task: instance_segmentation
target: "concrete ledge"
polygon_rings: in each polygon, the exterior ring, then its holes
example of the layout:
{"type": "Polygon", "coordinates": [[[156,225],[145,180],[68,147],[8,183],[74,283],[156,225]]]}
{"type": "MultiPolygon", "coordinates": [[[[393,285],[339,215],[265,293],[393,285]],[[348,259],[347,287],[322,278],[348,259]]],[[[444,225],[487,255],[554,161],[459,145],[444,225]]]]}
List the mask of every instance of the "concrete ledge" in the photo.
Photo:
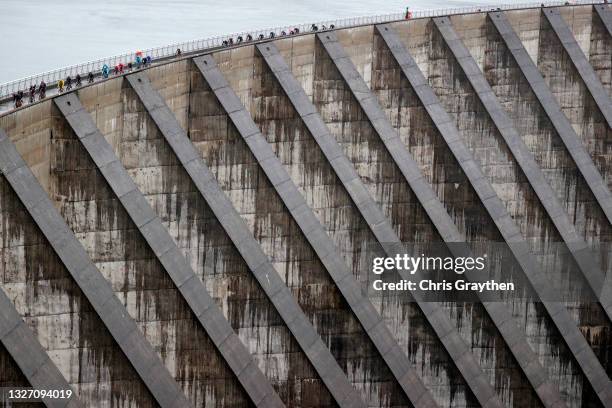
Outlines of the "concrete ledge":
{"type": "MultiPolygon", "coordinates": [[[[420,379],[410,384],[401,380],[405,375],[413,370],[407,357],[396,347],[390,350],[382,339],[391,339],[395,344],[395,340],[386,326],[376,325],[382,320],[369,300],[361,294],[360,288],[355,282],[348,267],[342,260],[334,243],[327,234],[300,192],[260,131],[249,136],[250,129],[257,127],[246,110],[242,107],[249,119],[249,123],[233,121],[238,131],[245,139],[255,157],[294,219],[335,283],[367,334],[390,369],[400,367],[400,372],[396,369],[393,374],[412,403],[416,406],[436,406],[433,398],[420,379]]],[[[213,68],[214,60],[208,55],[206,60],[199,58],[193,59],[206,81],[217,68],[213,68]]],[[[238,97],[229,95],[234,92],[228,86],[213,91],[224,107],[223,98],[233,99],[238,97]]],[[[312,113],[311,109],[304,105],[303,109],[307,112],[312,113]]],[[[214,79],[218,78],[219,74],[215,73],[214,79]]]]}
{"type": "MultiPolygon", "coordinates": [[[[240,355],[242,361],[249,362],[251,358],[250,354],[242,344],[229,324],[187,262],[159,218],[154,213],[150,206],[114,153],[111,147],[100,132],[96,131],[86,137],[96,139],[95,144],[82,144],[95,162],[107,182],[121,202],[130,217],[168,274],[235,375],[239,378],[243,367],[232,364],[236,355],[240,355]],[[231,350],[220,346],[230,338],[236,338],[239,344],[231,350]],[[97,165],[105,157],[112,157],[112,161],[104,166],[97,165]],[[190,285],[183,285],[188,281],[190,285]]],[[[81,107],[81,103],[74,92],[54,99],[55,103],[64,115],[77,136],[83,135],[84,131],[94,126],[92,116],[75,118],[70,108],[81,107]]],[[[258,396],[263,392],[264,396],[276,393],[260,371],[255,370],[251,379],[252,386],[248,389],[247,384],[242,384],[250,397],[257,395],[257,399],[252,399],[256,405],[263,399],[258,396]]],[[[179,385],[170,377],[173,388],[179,385]]],[[[162,107],[159,97],[156,102],[158,107],[162,107]]],[[[279,398],[277,406],[283,405],[279,398]]]]}
{"type": "MultiPolygon", "coordinates": [[[[365,406],[333,357],[270,262],[227,196],[223,191],[191,142],[165,103],[159,108],[154,103],[159,95],[143,72],[126,77],[127,79],[179,160],[186,170],[194,184],[215,215],[273,305],[338,404],[342,406],[344,400],[351,394],[352,406],[365,406]],[[315,346],[322,351],[314,359],[313,350],[315,346]],[[166,115],[160,114],[163,109],[166,115]],[[168,119],[167,114],[172,116],[168,119]]],[[[224,79],[216,69],[211,72],[215,82],[222,87],[224,79]]]]}

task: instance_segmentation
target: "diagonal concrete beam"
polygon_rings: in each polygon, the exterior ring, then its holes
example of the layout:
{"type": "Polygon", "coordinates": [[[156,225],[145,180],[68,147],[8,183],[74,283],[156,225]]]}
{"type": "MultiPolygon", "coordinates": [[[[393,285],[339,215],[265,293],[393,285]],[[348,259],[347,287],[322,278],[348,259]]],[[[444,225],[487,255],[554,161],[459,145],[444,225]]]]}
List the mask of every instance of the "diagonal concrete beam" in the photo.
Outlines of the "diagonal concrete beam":
{"type": "Polygon", "coordinates": [[[605,119],[607,120],[608,127],[612,127],[612,102],[610,97],[603,86],[594,70],[578,44],[572,32],[563,18],[558,8],[544,8],[542,12],[554,31],[564,50],[571,60],[578,73],[605,119]]]}
{"type": "Polygon", "coordinates": [[[595,4],[593,6],[596,13],[599,17],[603,24],[607,30],[610,36],[612,36],[612,10],[605,4],[595,4]]]}
{"type": "MultiPolygon", "coordinates": [[[[551,297],[546,279],[538,269],[537,264],[519,230],[508,213],[462,139],[450,116],[444,109],[416,63],[390,25],[379,25],[377,29],[424,107],[480,199],[483,205],[511,250],[533,288],[543,301],[544,306],[586,377],[604,405],[612,406],[612,388],[606,373],[564,306],[557,302],[550,302],[551,297]]],[[[534,368],[538,360],[532,354],[528,360],[518,353],[513,353],[528,377],[535,375],[534,368]]],[[[445,211],[432,211],[432,220],[438,228],[451,228],[439,222],[452,223],[445,211]]],[[[547,389],[540,397],[545,404],[554,403],[555,398],[551,399],[547,389]]],[[[437,199],[421,203],[426,209],[434,203],[438,205],[437,199]]]]}
{"type": "Polygon", "coordinates": [[[161,221],[131,178],[102,134],[97,128],[90,114],[83,107],[77,95],[73,92],[53,99],[55,103],[128,214],[172,280],[202,326],[252,401],[257,406],[275,406],[280,407],[284,405],[245,347],[206,290],[202,282],[188,264],[180,250],[161,221]]]}
{"type": "MultiPolygon", "coordinates": [[[[487,112],[540,201],[549,217],[553,223],[594,293],[600,298],[605,311],[612,305],[612,300],[607,291],[601,291],[605,286],[605,276],[596,260],[591,254],[586,243],[579,235],[564,208],[559,201],[557,195],[549,184],[526,144],[514,127],[510,118],[495,95],[492,89],[475,61],[453,28],[450,20],[446,17],[434,18],[434,23],[442,37],[466,76],[477,96],[485,108],[487,112]]],[[[499,19],[495,15],[489,14],[492,19],[499,19]]],[[[607,317],[612,321],[612,315],[607,317]]]]}
{"type": "MultiPolygon", "coordinates": [[[[369,226],[376,226],[372,230],[379,243],[401,245],[401,241],[375,201],[361,180],[354,167],[330,132],[303,89],[293,75],[285,61],[273,43],[257,44],[258,50],[290,100],[294,108],[317,143],[344,187],[369,226]]],[[[493,388],[467,345],[439,305],[422,301],[415,295],[415,299],[432,327],[469,386],[472,392],[482,406],[502,406],[493,388]]],[[[403,279],[410,280],[409,272],[403,270],[398,272],[403,279]]],[[[389,256],[395,256],[395,252],[387,245],[383,245],[389,256]]],[[[369,90],[360,86],[358,91],[365,95],[369,90]]],[[[320,35],[333,36],[334,32],[320,35]]]]}
{"type": "Polygon", "coordinates": [[[161,96],[152,86],[146,74],[141,72],[126,77],[165,139],[187,172],[192,181],[215,215],[271,302],[340,407],[362,407],[366,406],[306,316],[288,288],[280,277],[243,220],[217,182],[215,178],[161,96]]]}
{"type": "Polygon", "coordinates": [[[415,407],[430,407],[437,406],[433,398],[411,366],[410,362],[367,297],[362,295],[361,289],[330,238],[311,209],[253,120],[227,82],[211,55],[194,58],[195,64],[227,113],[283,202],[342,294],[349,306],[403,390],[415,407]]]}
{"type": "Polygon", "coordinates": [[[525,49],[521,41],[510,24],[503,12],[491,12],[490,16],[491,20],[504,41],[539,102],[546,113],[569,153],[606,216],[609,222],[612,222],[612,196],[606,184],[570,123],[563,113],[554,96],[547,85],[535,64],[525,49]]]}
{"type": "Polygon", "coordinates": [[[4,132],[0,131],[0,169],[20,200],[89,302],[153,396],[162,407],[188,407],[190,404],[183,393],[151,346],[138,329],[135,323],[114,293],[110,285],[98,270],[34,176],[4,132]]]}
{"type": "MultiPolygon", "coordinates": [[[[418,165],[406,148],[380,107],[376,96],[372,93],[341,45],[332,33],[317,35],[348,86],[410,187],[415,192],[417,197],[445,242],[454,244],[448,247],[451,252],[457,250],[460,242],[465,242],[465,238],[460,233],[440,201],[421,173],[418,165]]],[[[538,359],[529,346],[525,335],[519,330],[519,326],[514,322],[511,314],[499,302],[483,302],[483,306],[491,318],[532,385],[544,403],[551,406],[561,403],[560,396],[550,381],[543,367],[532,365],[538,359]]],[[[484,278],[472,272],[465,272],[468,279],[474,282],[482,281],[484,278]]],[[[466,243],[462,251],[463,255],[458,253],[457,256],[463,256],[470,251],[466,243]]],[[[388,239],[386,231],[379,239],[388,239]]],[[[393,231],[389,224],[388,230],[393,231]]],[[[376,235],[378,231],[373,230],[376,235]]]]}
{"type": "MultiPolygon", "coordinates": [[[[23,320],[4,290],[0,290],[0,341],[4,346],[30,384],[34,389],[47,390],[72,390],[72,397],[64,399],[42,399],[43,403],[48,407],[81,407],[82,405],[76,394],[46,352],[33,333],[23,320]]],[[[0,142],[0,149],[11,148],[7,144],[0,142]]],[[[0,140],[7,136],[0,130],[0,140]]],[[[7,157],[2,151],[0,157],[7,157]]],[[[0,162],[0,168],[6,163],[0,162]]]]}

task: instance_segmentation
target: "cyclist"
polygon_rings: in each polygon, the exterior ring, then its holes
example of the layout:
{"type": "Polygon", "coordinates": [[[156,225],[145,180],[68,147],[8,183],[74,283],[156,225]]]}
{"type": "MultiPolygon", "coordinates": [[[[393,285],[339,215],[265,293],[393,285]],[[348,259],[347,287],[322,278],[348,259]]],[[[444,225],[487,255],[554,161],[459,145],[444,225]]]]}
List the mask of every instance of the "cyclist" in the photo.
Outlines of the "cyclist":
{"type": "Polygon", "coordinates": [[[80,75],[80,74],[77,73],[75,80],[76,78],[76,87],[80,87],[82,84],[82,79],[80,75]]]}
{"type": "Polygon", "coordinates": [[[59,79],[57,85],[60,94],[64,92],[64,83],[65,83],[63,79],[59,79]]]}
{"type": "Polygon", "coordinates": [[[94,81],[94,76],[92,72],[89,72],[88,75],[88,83],[93,83],[94,81]]]}
{"type": "Polygon", "coordinates": [[[66,85],[66,90],[71,90],[72,88],[72,79],[69,75],[66,79],[65,83],[66,85]]]}

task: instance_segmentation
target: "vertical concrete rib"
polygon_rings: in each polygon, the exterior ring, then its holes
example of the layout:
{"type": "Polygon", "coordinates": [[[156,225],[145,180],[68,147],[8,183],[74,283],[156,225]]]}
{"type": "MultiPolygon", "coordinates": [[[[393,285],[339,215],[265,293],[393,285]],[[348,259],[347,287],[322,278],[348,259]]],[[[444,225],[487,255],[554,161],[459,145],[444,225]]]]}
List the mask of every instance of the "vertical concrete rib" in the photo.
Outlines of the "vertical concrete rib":
{"type": "Polygon", "coordinates": [[[571,60],[578,73],[605,119],[609,127],[612,127],[612,102],[608,94],[603,86],[593,68],[578,44],[572,32],[564,20],[558,8],[546,8],[542,10],[544,15],[553,29],[563,48],[571,60]]]}
{"type": "MultiPolygon", "coordinates": [[[[399,136],[386,117],[379,105],[376,97],[370,90],[341,45],[332,33],[318,34],[320,40],[353,94],[412,190],[418,192],[417,197],[445,242],[459,243],[465,240],[460,233],[440,201],[421,173],[418,165],[404,146],[399,136]]],[[[483,305],[497,327],[508,346],[542,401],[549,406],[558,405],[561,401],[560,396],[548,378],[543,367],[533,365],[533,361],[537,360],[524,335],[518,329],[518,325],[513,323],[511,314],[498,303],[485,302],[483,305]]],[[[387,239],[388,233],[377,228],[373,230],[379,239],[387,239]]],[[[471,281],[479,281],[483,278],[469,272],[465,274],[471,281]]],[[[457,243],[450,247],[451,252],[457,248],[457,243]]],[[[387,229],[394,234],[390,224],[387,229]]],[[[466,244],[464,251],[469,251],[466,244]]],[[[374,201],[370,198],[374,206],[374,201]]]]}
{"type": "Polygon", "coordinates": [[[15,148],[4,132],[0,132],[0,169],[20,200],[89,302],[153,396],[162,407],[188,407],[190,404],[152,347],[147,341],[112,290],[110,285],[92,262],[83,248],[15,148]]]}
{"type": "MultiPolygon", "coordinates": [[[[535,291],[544,299],[543,304],[577,362],[602,403],[606,406],[612,406],[612,386],[605,371],[567,311],[559,302],[549,302],[548,285],[544,277],[537,268],[537,264],[519,230],[505,209],[504,205],[498,197],[460,136],[449,115],[444,109],[416,63],[390,25],[377,26],[378,30],[416,94],[462,169],[500,233],[509,246],[512,252],[535,291]]],[[[442,205],[436,200],[430,200],[422,203],[438,228],[442,229],[455,228],[443,207],[439,210],[435,210],[442,205]]],[[[534,369],[535,360],[529,361],[522,356],[514,354],[528,377],[535,374],[534,369]]],[[[503,305],[497,303],[489,313],[497,314],[503,305]]],[[[403,151],[398,142],[392,150],[403,151]]],[[[406,151],[403,161],[409,157],[406,151]]]]}
{"type": "MultiPolygon", "coordinates": [[[[494,25],[512,54],[517,64],[560,137],[566,148],[606,216],[608,222],[612,222],[612,196],[605,182],[569,121],[563,113],[554,96],[546,84],[537,67],[529,55],[503,12],[493,12],[489,14],[494,25]]],[[[601,91],[606,92],[601,86],[601,91]]],[[[609,105],[608,110],[612,109],[609,105]]]]}
{"type": "MultiPolygon", "coordinates": [[[[317,143],[363,217],[380,243],[391,244],[400,244],[400,239],[363,183],[341,147],[333,137],[303,89],[293,75],[285,61],[273,42],[256,45],[266,63],[276,78],[298,114],[317,143]]],[[[468,347],[438,304],[421,302],[415,295],[418,304],[425,316],[466,381],[472,392],[482,406],[502,406],[489,382],[468,347]]],[[[406,271],[398,271],[403,279],[411,279],[406,271]]],[[[370,92],[367,88],[359,87],[359,92],[365,95],[370,92]]],[[[319,35],[334,36],[333,32],[319,35]]],[[[394,256],[395,252],[387,251],[389,256],[394,256]]],[[[352,82],[356,89],[358,79],[352,82]]]]}
{"type": "MultiPolygon", "coordinates": [[[[22,319],[15,307],[4,291],[0,289],[0,341],[4,346],[33,388],[44,390],[72,390],[72,396],[68,399],[42,399],[47,407],[78,407],[83,405],[78,401],[77,396],[36,338],[34,334],[22,319]]],[[[8,138],[4,132],[0,129],[0,155],[2,159],[18,154],[13,146],[6,142],[8,138]],[[11,152],[11,148],[16,151],[11,152]]],[[[0,167],[4,168],[7,163],[1,160],[0,167]]]]}
{"type": "Polygon", "coordinates": [[[126,77],[147,111],[185,169],[196,187],[211,209],[268,297],[340,407],[365,407],[365,404],[315,330],[288,288],[284,283],[234,207],[215,179],[213,175],[160,95],[152,86],[145,73],[137,73],[126,77]]]}
{"type": "Polygon", "coordinates": [[[361,293],[361,289],[344,263],[334,244],[293,182],[282,164],[234,92],[228,84],[212,56],[208,55],[193,59],[196,65],[253,154],[285,205],[344,297],[349,306],[407,396],[415,407],[430,407],[437,406],[433,398],[413,369],[407,357],[403,352],[370,301],[361,293]]]}
{"type": "MultiPolygon", "coordinates": [[[[567,213],[559,201],[557,195],[548,182],[529,149],[514,127],[510,118],[495,95],[476,62],[454,30],[450,20],[446,17],[434,18],[434,23],[442,37],[469,81],[474,91],[484,107],[540,201],[551,220],[568,248],[591,288],[601,299],[602,305],[608,314],[608,318],[612,321],[609,311],[610,299],[607,292],[602,290],[604,286],[605,276],[594,257],[589,255],[587,243],[580,237],[567,213]]],[[[498,20],[495,15],[490,14],[491,19],[498,20]]]]}
{"type": "Polygon", "coordinates": [[[69,93],[53,100],[109,185],[148,244],[221,354],[249,397],[256,406],[283,406],[282,402],[230,325],[206,290],[203,284],[187,263],[182,253],[164,226],[116,156],[113,150],[96,126],[91,116],[83,107],[76,93],[69,93]]]}
{"type": "Polygon", "coordinates": [[[599,17],[605,27],[609,35],[612,36],[612,12],[609,7],[605,4],[597,4],[593,6],[595,11],[599,17]]]}

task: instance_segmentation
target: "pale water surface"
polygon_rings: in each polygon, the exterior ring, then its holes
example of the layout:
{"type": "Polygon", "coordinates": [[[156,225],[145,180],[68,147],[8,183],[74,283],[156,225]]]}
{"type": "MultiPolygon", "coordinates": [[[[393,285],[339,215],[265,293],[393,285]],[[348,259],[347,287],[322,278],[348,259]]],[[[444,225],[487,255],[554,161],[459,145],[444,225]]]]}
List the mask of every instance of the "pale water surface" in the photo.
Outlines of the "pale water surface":
{"type": "MultiPolygon", "coordinates": [[[[263,1],[241,0],[222,1],[214,0],[183,0],[171,1],[149,0],[106,0],[102,1],[84,0],[0,0],[0,83],[65,66],[143,48],[148,48],[183,41],[254,29],[357,16],[402,12],[407,5],[414,10],[488,4],[494,4],[496,0],[417,0],[413,1],[395,0],[271,0],[263,1]]],[[[504,0],[505,4],[519,1],[515,0],[504,0]]]]}

